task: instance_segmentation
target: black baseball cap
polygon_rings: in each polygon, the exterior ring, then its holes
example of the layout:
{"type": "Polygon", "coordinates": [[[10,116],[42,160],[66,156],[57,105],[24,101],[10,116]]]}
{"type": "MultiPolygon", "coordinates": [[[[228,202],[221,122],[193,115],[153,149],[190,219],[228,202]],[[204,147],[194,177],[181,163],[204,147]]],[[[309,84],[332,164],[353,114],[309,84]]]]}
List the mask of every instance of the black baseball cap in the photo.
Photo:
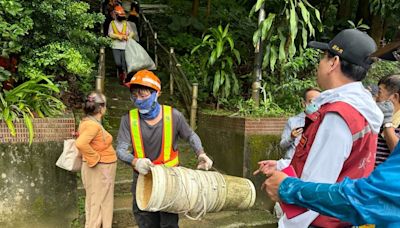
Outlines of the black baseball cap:
{"type": "Polygon", "coordinates": [[[372,62],[370,55],[375,52],[377,47],[373,39],[367,34],[356,29],[345,29],[340,32],[328,43],[314,41],[308,42],[308,47],[324,50],[326,50],[353,64],[361,66],[366,69],[369,68],[372,62]]]}

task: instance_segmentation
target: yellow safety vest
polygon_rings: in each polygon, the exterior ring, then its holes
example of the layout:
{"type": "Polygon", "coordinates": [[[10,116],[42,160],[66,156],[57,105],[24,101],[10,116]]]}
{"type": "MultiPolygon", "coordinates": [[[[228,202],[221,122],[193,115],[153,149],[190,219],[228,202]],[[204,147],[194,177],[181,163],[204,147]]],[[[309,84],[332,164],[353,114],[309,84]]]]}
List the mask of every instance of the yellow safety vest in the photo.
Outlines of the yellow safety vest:
{"type": "MultiPolygon", "coordinates": [[[[152,162],[155,164],[163,164],[169,167],[173,167],[179,165],[179,155],[178,151],[173,151],[173,126],[172,111],[172,107],[164,105],[162,107],[162,116],[163,125],[162,142],[161,151],[159,157],[152,162]]],[[[144,150],[143,142],[140,125],[139,113],[138,109],[132,109],[129,113],[131,133],[131,137],[134,153],[135,158],[147,158],[144,150]]]]}
{"type": "Polygon", "coordinates": [[[123,23],[123,25],[122,32],[119,32],[116,26],[115,21],[112,21],[111,24],[114,34],[126,35],[127,25],[127,21],[125,20],[121,22],[123,23]]]}

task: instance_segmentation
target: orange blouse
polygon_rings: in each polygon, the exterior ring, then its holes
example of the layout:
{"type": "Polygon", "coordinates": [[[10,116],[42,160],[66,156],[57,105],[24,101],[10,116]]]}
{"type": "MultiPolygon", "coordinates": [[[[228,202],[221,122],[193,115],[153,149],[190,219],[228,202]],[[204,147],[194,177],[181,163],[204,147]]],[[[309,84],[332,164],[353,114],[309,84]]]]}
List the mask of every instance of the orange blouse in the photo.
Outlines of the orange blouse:
{"type": "Polygon", "coordinates": [[[95,166],[98,162],[107,163],[112,163],[117,161],[116,153],[112,145],[113,138],[111,134],[104,130],[104,140],[103,137],[103,131],[101,126],[93,120],[86,118],[81,121],[79,129],[79,136],[76,141],[76,146],[82,155],[83,161],[86,161],[89,167],[95,166]]]}

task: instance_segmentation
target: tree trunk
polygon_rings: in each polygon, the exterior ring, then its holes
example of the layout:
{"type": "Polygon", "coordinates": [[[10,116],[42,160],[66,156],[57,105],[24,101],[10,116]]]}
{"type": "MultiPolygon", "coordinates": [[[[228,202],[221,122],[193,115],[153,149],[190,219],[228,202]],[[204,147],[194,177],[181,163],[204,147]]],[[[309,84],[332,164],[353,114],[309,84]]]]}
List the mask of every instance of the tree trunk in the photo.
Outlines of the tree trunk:
{"type": "Polygon", "coordinates": [[[355,23],[358,23],[362,18],[364,24],[370,24],[371,20],[370,19],[371,14],[370,16],[369,4],[369,0],[359,0],[358,5],[356,16],[356,20],[355,23]]]}
{"type": "Polygon", "coordinates": [[[346,20],[350,19],[352,11],[352,0],[341,0],[338,6],[337,14],[336,15],[336,19],[339,20],[346,20]]]}
{"type": "Polygon", "coordinates": [[[200,0],[193,0],[192,5],[192,17],[197,17],[198,15],[199,8],[200,2],[200,0]]]}
{"type": "Polygon", "coordinates": [[[378,47],[380,46],[380,42],[384,34],[383,35],[384,30],[383,21],[381,17],[382,16],[374,15],[372,17],[371,26],[370,35],[374,40],[378,47]]]}
{"type": "Polygon", "coordinates": [[[211,13],[211,0],[207,0],[207,6],[206,17],[209,17],[211,13]]]}

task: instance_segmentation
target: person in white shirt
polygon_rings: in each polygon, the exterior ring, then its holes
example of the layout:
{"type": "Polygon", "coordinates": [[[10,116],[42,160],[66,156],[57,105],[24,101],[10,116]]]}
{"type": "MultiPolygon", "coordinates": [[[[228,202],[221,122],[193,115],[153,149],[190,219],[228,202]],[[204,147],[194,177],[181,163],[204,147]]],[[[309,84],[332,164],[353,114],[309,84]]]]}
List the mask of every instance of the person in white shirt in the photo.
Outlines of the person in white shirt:
{"type": "MultiPolygon", "coordinates": [[[[326,183],[334,183],[343,180],[346,176],[350,178],[360,178],[368,176],[374,168],[377,135],[383,120],[383,115],[372,98],[371,94],[364,88],[361,82],[365,77],[372,62],[369,56],[376,50],[376,45],[372,38],[357,29],[347,29],[342,31],[328,43],[324,43],[312,41],[309,46],[323,51],[323,55],[320,61],[317,74],[317,83],[325,91],[313,102],[314,110],[306,116],[305,128],[290,165],[292,165],[298,176],[303,181],[326,183]]],[[[294,227],[298,228],[317,227],[347,227],[352,225],[334,218],[322,215],[310,210],[290,219],[285,215],[279,221],[279,227],[294,227]]],[[[254,173],[263,172],[267,177],[288,166],[277,161],[267,160],[259,162],[260,168],[254,173]]]]}
{"type": "Polygon", "coordinates": [[[109,26],[108,34],[111,39],[112,37],[112,49],[114,60],[116,64],[117,68],[117,74],[119,78],[121,84],[123,84],[126,78],[127,73],[127,66],[125,58],[125,51],[128,39],[134,35],[131,29],[126,20],[126,15],[124,10],[121,6],[117,5],[114,9],[115,15],[116,15],[116,19],[112,21],[109,26]]]}

